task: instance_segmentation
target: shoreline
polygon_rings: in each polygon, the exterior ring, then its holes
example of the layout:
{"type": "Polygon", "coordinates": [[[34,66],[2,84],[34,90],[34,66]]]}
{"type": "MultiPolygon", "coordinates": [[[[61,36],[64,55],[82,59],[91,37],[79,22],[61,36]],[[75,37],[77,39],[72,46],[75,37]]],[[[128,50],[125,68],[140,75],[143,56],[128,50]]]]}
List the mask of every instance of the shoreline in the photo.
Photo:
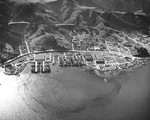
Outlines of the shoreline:
{"type": "MultiPolygon", "coordinates": [[[[109,76],[105,75],[111,73],[116,73],[118,74],[113,74],[113,76],[117,76],[120,72],[124,72],[133,71],[133,69],[134,69],[141,66],[146,64],[148,60],[149,62],[150,60],[150,58],[145,59],[144,57],[143,59],[140,59],[139,61],[139,59],[132,62],[130,64],[133,64],[131,65],[128,64],[130,63],[127,63],[127,67],[125,68],[121,67],[121,69],[107,70],[102,71],[98,70],[96,71],[101,71],[99,72],[105,74],[103,75],[102,76],[97,74],[99,76],[103,78],[109,77],[108,78],[112,76],[107,75],[109,76]]],[[[92,68],[88,66],[78,67],[61,67],[56,65],[52,65],[51,63],[51,68],[52,70],[50,74],[52,75],[53,74],[57,74],[61,71],[67,69],[79,69],[79,70],[81,69],[85,71],[86,72],[92,73],[90,72],[92,72],[96,74],[94,71],[96,70],[94,69],[92,69],[92,68]]],[[[27,68],[25,67],[30,67],[30,63],[27,63],[26,65],[25,63],[23,67],[22,65],[22,69],[20,70],[22,71],[17,73],[21,74],[23,73],[20,73],[26,71],[26,73],[30,72],[25,70],[27,68]],[[24,69],[23,68],[24,67],[24,69]]],[[[4,72],[4,70],[1,70],[5,68],[0,68],[2,69],[0,70],[4,72]]],[[[34,74],[37,75],[39,74],[34,74]]],[[[43,75],[45,75],[44,73],[43,75]]]]}
{"type": "MultiPolygon", "coordinates": [[[[102,79],[94,74],[93,72],[86,70],[75,68],[58,68],[54,66],[55,68],[52,74],[33,74],[29,73],[30,65],[28,65],[26,69],[21,73],[20,77],[16,76],[12,78],[17,78],[20,82],[23,81],[19,90],[20,97],[22,97],[23,101],[31,111],[39,115],[40,114],[46,117],[52,118],[53,115],[56,119],[60,114],[78,115],[80,114],[84,116],[84,111],[88,112],[87,116],[93,111],[94,111],[93,115],[100,114],[96,112],[98,108],[100,113],[105,112],[112,116],[112,113],[106,110],[114,110],[116,107],[116,110],[120,111],[122,110],[121,105],[125,108],[128,108],[125,98],[129,98],[129,102],[134,111],[138,111],[134,106],[135,104],[139,105],[137,99],[142,101],[143,96],[143,92],[139,92],[146,89],[143,85],[148,85],[142,80],[138,80],[136,83],[136,78],[138,78],[135,73],[140,73],[142,74],[141,70],[146,67],[146,66],[136,67],[133,72],[123,72],[115,77],[110,79],[106,82],[102,79]],[[136,91],[132,92],[130,90],[135,87],[136,91]],[[139,85],[143,86],[141,88],[137,87],[139,85]],[[129,77],[132,77],[132,79],[128,80],[129,77]],[[57,73],[57,68],[59,70],[57,73]],[[136,96],[133,95],[136,94],[136,96]]],[[[123,109],[123,113],[127,111],[123,109]]],[[[1,67],[0,72],[2,72],[1,67]]],[[[12,81],[11,79],[7,80],[12,81]]],[[[148,64],[150,64],[148,60],[148,64]]],[[[144,72],[144,76],[146,76],[145,74],[144,72]]],[[[128,113],[130,113],[130,109],[129,111],[128,113]]],[[[114,111],[116,114],[118,113],[114,111]]],[[[71,116],[71,118],[73,117],[75,116],[71,116]]],[[[11,76],[8,77],[11,78],[11,76]]],[[[143,77],[139,78],[140,79],[143,77]]]]}

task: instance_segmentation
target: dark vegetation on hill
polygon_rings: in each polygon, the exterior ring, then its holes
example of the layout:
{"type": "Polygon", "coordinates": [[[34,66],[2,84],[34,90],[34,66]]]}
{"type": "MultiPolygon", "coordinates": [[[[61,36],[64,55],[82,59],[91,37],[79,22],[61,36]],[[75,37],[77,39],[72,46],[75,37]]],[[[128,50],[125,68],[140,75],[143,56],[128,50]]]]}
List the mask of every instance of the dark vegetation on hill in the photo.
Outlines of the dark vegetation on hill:
{"type": "Polygon", "coordinates": [[[147,50],[141,46],[137,45],[128,38],[123,35],[126,34],[131,37],[135,36],[141,39],[145,39],[143,36],[149,37],[150,31],[150,6],[149,8],[150,2],[147,0],[143,1],[137,0],[91,0],[59,0],[55,2],[47,3],[44,4],[38,3],[16,4],[7,0],[0,0],[0,57],[4,54],[10,54],[14,56],[19,54],[18,46],[24,44],[24,36],[26,35],[31,47],[36,50],[57,49],[71,49],[71,36],[69,36],[70,31],[81,34],[84,32],[89,35],[86,39],[85,37],[81,47],[81,50],[94,45],[98,45],[98,42],[104,43],[106,39],[107,40],[118,42],[126,46],[130,47],[131,50],[135,52],[132,54],[137,53],[141,54],[140,48],[147,50]],[[25,21],[30,23],[29,25],[25,24],[19,24],[7,25],[11,21],[25,21]],[[5,44],[8,44],[14,49],[9,51],[5,44]],[[56,25],[58,24],[66,24],[64,25],[56,25]]]}

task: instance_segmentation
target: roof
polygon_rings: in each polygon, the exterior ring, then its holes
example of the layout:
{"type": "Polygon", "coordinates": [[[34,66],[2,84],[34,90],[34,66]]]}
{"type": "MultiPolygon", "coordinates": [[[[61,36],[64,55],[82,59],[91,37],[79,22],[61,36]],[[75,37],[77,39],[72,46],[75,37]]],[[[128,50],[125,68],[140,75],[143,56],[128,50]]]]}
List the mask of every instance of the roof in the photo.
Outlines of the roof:
{"type": "Polygon", "coordinates": [[[90,52],[84,52],[83,55],[88,56],[92,56],[90,52]]]}
{"type": "Polygon", "coordinates": [[[30,60],[34,60],[34,55],[30,55],[30,60]]]}
{"type": "Polygon", "coordinates": [[[35,59],[36,61],[40,60],[44,61],[45,59],[45,54],[35,54],[35,59]]]}
{"type": "Polygon", "coordinates": [[[99,59],[104,59],[104,56],[98,53],[95,53],[96,58],[99,59]]]}
{"type": "Polygon", "coordinates": [[[98,46],[94,46],[94,49],[100,49],[100,47],[98,46]]]}
{"type": "Polygon", "coordinates": [[[83,55],[87,61],[93,61],[93,57],[92,57],[91,53],[87,52],[86,51],[83,55]]]}
{"type": "Polygon", "coordinates": [[[104,59],[102,60],[98,59],[100,60],[96,60],[96,63],[99,64],[105,64],[105,60],[104,59]]]}

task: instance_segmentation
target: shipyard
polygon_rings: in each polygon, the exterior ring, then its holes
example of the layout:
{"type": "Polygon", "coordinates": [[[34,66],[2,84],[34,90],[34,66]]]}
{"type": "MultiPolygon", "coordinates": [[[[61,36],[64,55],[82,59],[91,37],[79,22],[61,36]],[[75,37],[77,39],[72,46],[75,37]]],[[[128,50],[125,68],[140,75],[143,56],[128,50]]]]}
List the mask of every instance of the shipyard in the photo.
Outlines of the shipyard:
{"type": "Polygon", "coordinates": [[[62,0],[0,0],[0,120],[150,120],[150,46],[150,4],[149,0],[62,0]]]}
{"type": "Polygon", "coordinates": [[[21,48],[20,51],[20,55],[15,58],[11,59],[8,61],[4,63],[3,68],[5,68],[5,73],[10,75],[12,74],[16,75],[23,71],[23,70],[27,64],[30,64],[31,68],[31,73],[50,73],[52,69],[51,70],[51,66],[68,67],[83,67],[91,70],[98,71],[95,73],[101,72],[117,70],[127,69],[130,67],[134,66],[134,62],[135,62],[141,59],[140,58],[132,56],[132,55],[129,49],[119,44],[114,45],[114,43],[107,43],[106,41],[107,50],[103,51],[101,50],[99,46],[97,46],[97,49],[85,50],[87,51],[74,50],[74,47],[72,50],[60,51],[49,50],[45,51],[35,51],[31,52],[29,47],[27,43],[26,45],[27,53],[22,54],[21,48]]]}
{"type": "MultiPolygon", "coordinates": [[[[107,41],[102,45],[100,42],[98,46],[89,47],[89,48],[82,50],[80,49],[81,41],[77,41],[77,48],[75,48],[76,42],[72,44],[72,49],[68,50],[57,50],[51,49],[43,51],[32,49],[27,39],[26,38],[24,44],[19,46],[19,55],[8,60],[1,64],[0,73],[2,79],[0,81],[0,94],[3,99],[0,100],[0,107],[2,105],[1,114],[5,114],[0,118],[10,120],[12,116],[16,119],[13,120],[26,120],[30,119],[37,120],[36,118],[44,120],[48,120],[52,119],[59,120],[68,120],[72,119],[83,120],[90,120],[89,115],[96,119],[107,119],[111,120],[111,118],[116,119],[120,119],[125,114],[127,114],[133,111],[137,114],[144,120],[148,119],[147,112],[147,107],[142,107],[147,104],[146,99],[148,86],[147,82],[148,78],[142,79],[140,78],[148,75],[149,63],[149,58],[142,58],[132,55],[130,49],[117,43],[107,41]],[[130,110],[128,110],[128,105],[125,98],[129,98],[130,110]],[[110,116],[99,116],[99,113],[103,114],[107,114],[110,116]],[[26,111],[23,116],[21,111],[26,111]],[[6,91],[7,95],[4,93],[1,91],[6,91]],[[94,112],[91,115],[91,110],[94,112]],[[127,82],[128,80],[128,84],[124,84],[127,82]],[[139,107],[139,101],[141,104],[139,107]],[[107,108],[101,106],[103,106],[109,107],[107,108]],[[115,111],[113,112],[107,112],[109,111],[115,111]],[[81,113],[81,116],[77,115],[81,113]],[[86,112],[85,115],[82,113],[86,112]],[[142,109],[143,113],[140,109],[142,109]]],[[[129,117],[137,118],[136,116],[130,115],[129,117]]],[[[5,53],[4,55],[1,57],[5,57],[5,53]]]]}

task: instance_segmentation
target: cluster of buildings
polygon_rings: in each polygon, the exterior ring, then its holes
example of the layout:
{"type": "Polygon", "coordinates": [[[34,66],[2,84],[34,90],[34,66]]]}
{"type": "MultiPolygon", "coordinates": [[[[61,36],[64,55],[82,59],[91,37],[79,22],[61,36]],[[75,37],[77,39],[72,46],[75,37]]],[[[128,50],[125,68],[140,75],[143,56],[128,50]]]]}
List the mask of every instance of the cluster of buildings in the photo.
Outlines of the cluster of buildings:
{"type": "Polygon", "coordinates": [[[32,53],[31,54],[27,47],[26,51],[27,50],[28,51],[25,56],[12,61],[10,67],[9,65],[5,67],[6,69],[5,71],[10,74],[14,73],[16,74],[23,70],[23,64],[24,66],[29,63],[31,64],[31,73],[49,73],[51,72],[51,68],[50,66],[52,63],[52,65],[56,64],[61,66],[62,67],[68,67],[74,66],[81,67],[85,65],[89,67],[91,67],[98,70],[101,70],[101,67],[105,68],[109,66],[112,69],[116,68],[119,65],[123,64],[128,63],[133,60],[133,56],[131,54],[130,50],[127,48],[118,43],[108,42],[106,40],[105,45],[106,45],[107,51],[101,51],[99,46],[95,46],[93,50],[91,51],[76,51],[74,50],[66,52],[61,52],[61,53],[53,51],[49,52],[50,51],[45,52],[41,51],[32,53]]]}
{"type": "Polygon", "coordinates": [[[96,46],[94,50],[89,52],[89,55],[86,55],[88,59],[86,59],[90,62],[88,62],[88,66],[91,66],[91,68],[96,70],[103,71],[110,70],[121,69],[126,66],[127,69],[128,67],[134,65],[130,63],[132,63],[133,60],[134,62],[135,57],[133,57],[130,51],[131,50],[118,43],[114,42],[110,42],[106,41],[105,44],[107,49],[106,51],[102,51],[97,47],[96,46]],[[91,53],[91,58],[90,56],[91,53]]]}
{"type": "Polygon", "coordinates": [[[74,31],[75,32],[66,33],[68,34],[64,35],[63,39],[65,39],[69,41],[71,41],[72,46],[72,50],[75,50],[75,46],[79,48],[80,46],[81,48],[81,44],[85,38],[87,38],[91,35],[84,33],[86,32],[80,33],[80,34],[74,31]]]}
{"type": "Polygon", "coordinates": [[[108,70],[121,69],[120,67],[121,65],[130,64],[133,60],[133,59],[129,57],[125,57],[109,53],[100,53],[102,54],[97,53],[93,53],[93,54],[95,57],[94,64],[94,68],[98,70],[106,70],[106,69],[108,70]]]}
{"type": "Polygon", "coordinates": [[[104,52],[101,48],[103,47],[101,45],[90,48],[86,51],[74,50],[74,43],[75,43],[79,46],[81,46],[81,42],[82,42],[84,38],[88,37],[89,36],[85,33],[80,34],[71,32],[68,36],[71,36],[72,44],[72,51],[67,52],[61,52],[61,53],[53,51],[54,52],[47,50],[49,51],[43,52],[45,51],[37,51],[31,52],[30,47],[27,41],[25,41],[20,47],[19,45],[20,56],[24,56],[12,61],[11,64],[5,67],[7,72],[8,73],[12,74],[13,73],[18,73],[23,70],[23,64],[24,66],[29,63],[30,63],[31,69],[31,73],[50,73],[51,71],[51,65],[55,65],[56,64],[61,66],[62,67],[80,66],[81,67],[85,65],[92,68],[93,69],[101,70],[103,67],[103,69],[108,68],[115,69],[120,65],[126,64],[130,63],[133,59],[134,58],[131,54],[130,49],[118,43],[114,42],[105,41],[105,46],[106,50],[104,52]],[[81,54],[76,54],[79,53],[81,54]]]}
{"type": "Polygon", "coordinates": [[[16,75],[23,71],[26,66],[26,65],[28,62],[27,58],[28,57],[25,56],[21,57],[17,59],[15,59],[11,62],[9,62],[4,65],[3,66],[5,70],[4,73],[8,75],[16,75]]]}
{"type": "Polygon", "coordinates": [[[135,44],[142,46],[140,47],[146,48],[149,52],[150,50],[150,37],[146,36],[143,35],[137,32],[137,35],[131,34],[132,35],[128,34],[130,35],[123,33],[125,37],[126,37],[132,41],[132,42],[137,43],[135,44]]]}
{"type": "Polygon", "coordinates": [[[51,57],[51,53],[43,53],[39,54],[31,54],[28,59],[30,59],[28,61],[30,62],[31,66],[31,73],[50,73],[51,71],[50,64],[48,63],[50,63],[52,58],[51,57]]]}
{"type": "Polygon", "coordinates": [[[84,64],[85,66],[85,60],[83,56],[79,53],[73,53],[71,54],[66,55],[68,54],[66,54],[62,56],[59,57],[59,63],[58,64],[62,67],[83,67],[84,64]]]}
{"type": "MultiPolygon", "coordinates": [[[[106,70],[106,68],[110,70],[112,70],[118,68],[119,65],[124,65],[122,64],[130,63],[132,60],[132,58],[126,55],[124,57],[116,53],[105,52],[95,51],[89,51],[75,52],[67,51],[65,52],[60,52],[62,53],[55,52],[43,53],[45,52],[39,53],[29,54],[29,55],[21,57],[15,60],[14,60],[8,64],[5,65],[5,73],[8,74],[18,74],[23,71],[27,64],[29,64],[31,69],[31,73],[51,73],[51,67],[52,65],[56,65],[62,67],[81,67],[86,66],[93,69],[100,70],[106,70]]],[[[127,53],[126,51],[125,53],[127,53]]]]}
{"type": "Polygon", "coordinates": [[[132,57],[132,55],[129,48],[125,47],[119,43],[111,42],[109,42],[105,41],[107,48],[107,49],[109,52],[109,53],[118,55],[126,57],[132,57]]]}
{"type": "Polygon", "coordinates": [[[65,53],[52,52],[54,53],[45,53],[35,54],[31,54],[28,59],[28,60],[31,65],[31,73],[50,73],[51,71],[51,65],[55,66],[56,65],[62,67],[82,67],[84,64],[85,60],[81,54],[79,53],[63,52],[65,53]]]}

